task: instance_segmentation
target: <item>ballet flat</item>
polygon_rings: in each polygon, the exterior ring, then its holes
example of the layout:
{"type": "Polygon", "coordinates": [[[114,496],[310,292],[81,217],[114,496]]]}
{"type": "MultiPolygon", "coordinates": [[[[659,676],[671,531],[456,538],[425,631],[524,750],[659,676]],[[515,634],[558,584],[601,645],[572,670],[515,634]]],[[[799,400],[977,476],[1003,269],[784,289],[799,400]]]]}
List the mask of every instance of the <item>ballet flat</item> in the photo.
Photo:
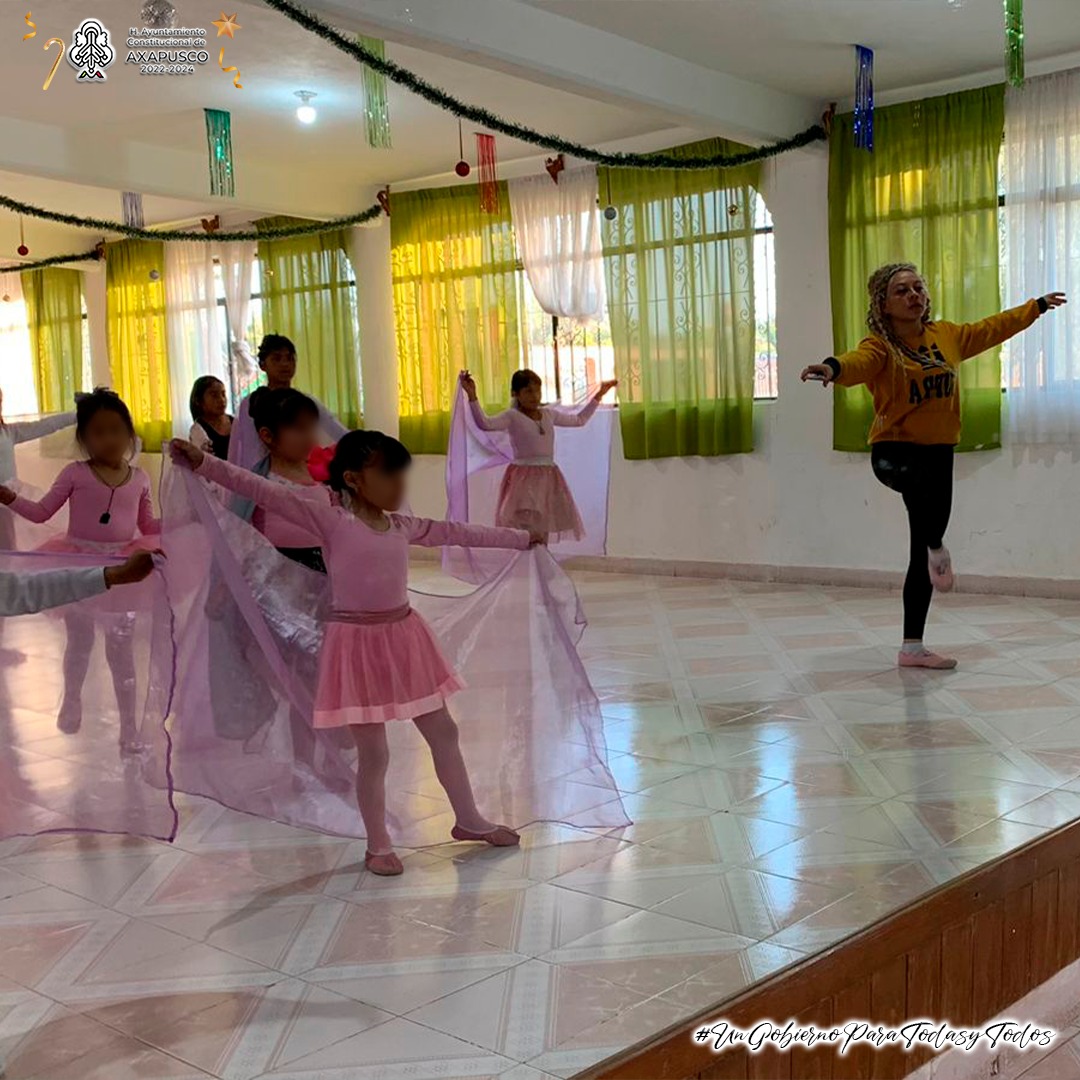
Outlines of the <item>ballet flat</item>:
{"type": "Polygon", "coordinates": [[[508,847],[517,846],[520,842],[520,837],[518,833],[508,827],[500,825],[485,833],[474,833],[456,824],[451,831],[452,838],[457,841],[485,842],[494,847],[508,847]]]}
{"type": "Polygon", "coordinates": [[[404,867],[399,857],[393,852],[382,854],[374,854],[365,851],[365,866],[368,871],[378,876],[398,876],[403,873],[404,867]]]}

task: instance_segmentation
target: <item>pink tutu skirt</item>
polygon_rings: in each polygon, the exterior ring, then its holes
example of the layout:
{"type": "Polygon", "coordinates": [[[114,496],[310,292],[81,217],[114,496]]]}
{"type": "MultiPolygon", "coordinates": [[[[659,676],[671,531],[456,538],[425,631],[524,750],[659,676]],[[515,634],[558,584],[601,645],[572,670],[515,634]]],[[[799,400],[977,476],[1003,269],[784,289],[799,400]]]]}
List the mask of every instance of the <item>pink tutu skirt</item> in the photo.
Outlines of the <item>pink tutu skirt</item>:
{"type": "Polygon", "coordinates": [[[568,539],[582,539],[585,534],[583,522],[562,472],[556,464],[528,464],[512,463],[506,468],[501,485],[496,511],[497,526],[531,530],[547,534],[549,540],[568,539]]]}
{"type": "Polygon", "coordinates": [[[451,695],[465,686],[443,655],[431,629],[423,619],[411,610],[375,623],[328,620],[322,647],[313,722],[317,729],[412,719],[440,709],[451,695]]]}
{"type": "MultiPolygon", "coordinates": [[[[155,605],[154,581],[150,578],[140,583],[119,586],[94,597],[80,601],[75,605],[68,605],[54,610],[57,615],[62,615],[73,607],[85,613],[123,614],[147,610],[155,605]]],[[[107,543],[90,541],[71,537],[66,534],[51,539],[36,549],[41,552],[77,553],[99,557],[102,567],[118,559],[124,559],[138,550],[154,551],[161,546],[161,536],[139,536],[127,542],[107,543]]]]}

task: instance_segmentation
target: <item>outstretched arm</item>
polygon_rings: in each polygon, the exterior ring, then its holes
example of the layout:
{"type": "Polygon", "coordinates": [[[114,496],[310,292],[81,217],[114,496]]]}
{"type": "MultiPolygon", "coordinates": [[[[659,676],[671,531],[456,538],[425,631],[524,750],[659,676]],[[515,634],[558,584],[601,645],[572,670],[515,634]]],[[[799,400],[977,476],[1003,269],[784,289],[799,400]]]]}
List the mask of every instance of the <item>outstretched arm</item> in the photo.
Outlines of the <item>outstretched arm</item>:
{"type": "Polygon", "coordinates": [[[8,488],[0,488],[0,503],[6,504],[13,512],[35,523],[43,523],[52,518],[71,496],[73,489],[73,471],[76,465],[70,465],[63,469],[50,489],[40,500],[33,500],[17,495],[8,488]]]}
{"type": "Polygon", "coordinates": [[[324,536],[331,531],[337,519],[337,513],[329,503],[319,504],[294,494],[288,486],[279,484],[206,454],[191,444],[182,440],[174,440],[169,447],[174,461],[190,466],[198,475],[210,480],[279,515],[292,523],[324,536]]]}
{"type": "Polygon", "coordinates": [[[534,538],[527,531],[515,529],[484,526],[421,518],[398,517],[407,529],[409,542],[414,545],[428,547],[458,546],[463,547],[498,548],[525,550],[533,544],[534,538]]]}
{"type": "Polygon", "coordinates": [[[1052,293],[974,323],[956,325],[957,341],[963,360],[969,359],[1000,344],[1033,325],[1039,316],[1053,307],[1057,307],[1067,302],[1063,293],[1052,293]]]}
{"type": "Polygon", "coordinates": [[[505,430],[509,428],[510,420],[510,412],[504,412],[490,418],[484,411],[478,400],[475,382],[469,371],[462,371],[459,376],[459,382],[469,401],[469,407],[474,421],[480,430],[489,431],[505,430]]]}
{"type": "Polygon", "coordinates": [[[807,366],[801,374],[802,381],[820,381],[826,386],[835,383],[844,386],[853,386],[873,381],[882,370],[887,360],[887,349],[884,342],[876,337],[867,337],[853,350],[838,357],[829,357],[822,363],[807,366]]]}
{"type": "Polygon", "coordinates": [[[41,438],[74,425],[76,421],[76,415],[73,411],[46,416],[34,421],[20,422],[8,425],[8,429],[12,442],[16,445],[41,438]]]}
{"type": "Polygon", "coordinates": [[[105,592],[108,585],[104,568],[98,566],[75,569],[60,569],[22,574],[15,572],[0,572],[0,616],[33,614],[48,609],[76,602],[105,592]]]}

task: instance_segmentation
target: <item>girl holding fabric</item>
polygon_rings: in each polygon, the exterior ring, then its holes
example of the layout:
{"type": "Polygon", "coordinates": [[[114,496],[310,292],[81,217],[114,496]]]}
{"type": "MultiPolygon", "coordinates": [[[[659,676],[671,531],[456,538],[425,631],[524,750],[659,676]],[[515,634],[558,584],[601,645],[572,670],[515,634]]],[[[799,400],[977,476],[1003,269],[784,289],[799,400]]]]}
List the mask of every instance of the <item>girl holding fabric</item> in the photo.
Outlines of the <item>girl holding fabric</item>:
{"type": "Polygon", "coordinates": [[[959,324],[931,320],[931,302],[924,279],[912,263],[881,266],[869,279],[868,336],[852,351],[805,368],[800,378],[844,386],[867,385],[873,397],[874,417],[870,432],[872,469],[880,482],[902,495],[909,518],[910,556],[903,592],[904,640],[898,659],[899,666],[942,670],[955,668],[957,661],[927,650],[923,643],[924,628],[934,589],[947,593],[954,586],[953,562],[943,540],[951,512],[954,448],[959,440],[961,422],[958,383],[962,362],[1000,344],[1031,326],[1040,315],[1067,302],[1063,293],[1053,293],[975,323],[959,324]]]}
{"type": "Polygon", "coordinates": [[[562,472],[554,461],[555,427],[581,427],[589,422],[606,393],[618,384],[615,380],[602,382],[586,406],[577,412],[541,406],[542,382],[536,373],[526,368],[514,373],[511,380],[512,408],[490,418],[479,404],[474,379],[468,371],[460,372],[459,381],[468,399],[473,420],[482,431],[507,431],[515,459],[506,469],[499,494],[495,520],[499,527],[523,528],[542,534],[546,543],[568,538],[580,539],[585,535],[581,517],[562,472]]]}

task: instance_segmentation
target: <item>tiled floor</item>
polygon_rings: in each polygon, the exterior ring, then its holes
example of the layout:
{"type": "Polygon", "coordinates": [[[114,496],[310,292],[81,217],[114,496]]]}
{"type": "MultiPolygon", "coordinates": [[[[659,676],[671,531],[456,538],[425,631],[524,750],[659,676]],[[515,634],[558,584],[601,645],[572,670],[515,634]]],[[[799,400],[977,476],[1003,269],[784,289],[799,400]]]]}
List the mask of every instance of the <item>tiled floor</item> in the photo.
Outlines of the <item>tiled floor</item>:
{"type": "Polygon", "coordinates": [[[1080,603],[956,596],[936,605],[931,641],[961,657],[955,674],[896,671],[898,596],[864,591],[594,575],[580,578],[591,624],[582,649],[604,707],[612,766],[635,824],[610,834],[548,825],[527,830],[521,850],[500,851],[450,845],[410,853],[402,879],[378,879],[363,873],[361,844],[304,833],[187,799],[175,846],[126,839],[53,837],[0,844],[0,1044],[11,1080],[206,1080],[363,1080],[435,1077],[565,1078],[847,935],[940,883],[1080,814],[1080,603]]]}

